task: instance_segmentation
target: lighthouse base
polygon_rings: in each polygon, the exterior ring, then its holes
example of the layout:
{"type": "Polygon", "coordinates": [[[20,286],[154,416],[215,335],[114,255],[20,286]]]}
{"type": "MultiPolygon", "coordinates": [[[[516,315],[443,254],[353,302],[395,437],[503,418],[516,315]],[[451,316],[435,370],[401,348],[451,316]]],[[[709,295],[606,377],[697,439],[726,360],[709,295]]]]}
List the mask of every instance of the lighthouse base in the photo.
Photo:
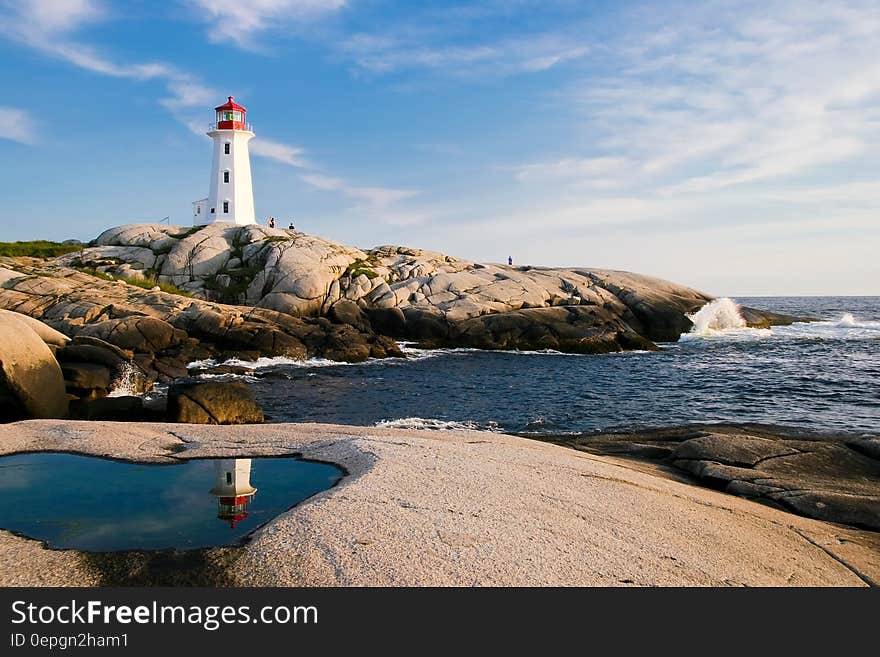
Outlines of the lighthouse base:
{"type": "Polygon", "coordinates": [[[237,225],[251,225],[257,223],[253,216],[246,217],[223,215],[218,216],[215,207],[213,214],[209,205],[209,199],[207,198],[193,202],[193,226],[201,226],[216,223],[225,223],[237,225]]]}

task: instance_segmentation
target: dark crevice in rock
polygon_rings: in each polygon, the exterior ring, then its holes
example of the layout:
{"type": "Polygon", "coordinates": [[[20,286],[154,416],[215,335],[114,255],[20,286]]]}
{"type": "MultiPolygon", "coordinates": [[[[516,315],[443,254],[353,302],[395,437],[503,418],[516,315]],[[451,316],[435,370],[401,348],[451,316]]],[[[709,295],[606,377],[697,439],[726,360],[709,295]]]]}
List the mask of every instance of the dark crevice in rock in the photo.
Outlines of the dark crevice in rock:
{"type": "Polygon", "coordinates": [[[879,587],[880,583],[873,579],[851,564],[836,554],[830,551],[801,531],[793,527],[792,530],[810,544],[823,552],[828,556],[842,565],[846,568],[870,587],[879,587]]]}

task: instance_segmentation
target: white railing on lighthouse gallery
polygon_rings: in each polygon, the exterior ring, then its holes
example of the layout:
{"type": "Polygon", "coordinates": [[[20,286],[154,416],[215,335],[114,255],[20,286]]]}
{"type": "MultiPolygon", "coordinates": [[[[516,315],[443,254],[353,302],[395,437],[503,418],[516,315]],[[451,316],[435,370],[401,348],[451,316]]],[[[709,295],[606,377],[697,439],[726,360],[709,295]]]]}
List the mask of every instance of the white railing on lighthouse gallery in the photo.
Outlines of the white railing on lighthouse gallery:
{"type": "MultiPolygon", "coordinates": [[[[244,123],[242,128],[239,129],[248,131],[253,132],[252,124],[248,123],[244,123]]],[[[217,123],[209,123],[209,131],[213,131],[215,130],[222,129],[217,127],[217,123]]],[[[229,128],[224,128],[227,129],[229,128]]]]}

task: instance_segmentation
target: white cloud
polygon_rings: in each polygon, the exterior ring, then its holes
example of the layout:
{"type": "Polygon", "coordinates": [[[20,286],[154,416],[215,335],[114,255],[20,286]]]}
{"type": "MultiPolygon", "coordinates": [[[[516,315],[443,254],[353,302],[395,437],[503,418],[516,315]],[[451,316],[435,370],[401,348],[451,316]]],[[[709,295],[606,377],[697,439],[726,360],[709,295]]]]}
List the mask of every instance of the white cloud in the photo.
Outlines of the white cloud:
{"type": "Polygon", "coordinates": [[[4,128],[0,133],[0,138],[6,139],[24,144],[31,145],[37,143],[38,139],[36,125],[35,121],[26,110],[8,106],[0,106],[0,116],[2,119],[4,128]]]}
{"type": "Polygon", "coordinates": [[[590,48],[578,38],[556,33],[535,34],[496,40],[490,40],[462,45],[450,45],[446,43],[429,43],[433,40],[445,40],[446,34],[437,35],[428,30],[404,27],[384,34],[361,33],[350,36],[341,43],[341,52],[352,59],[358,68],[369,73],[380,74],[404,70],[431,69],[453,75],[489,74],[502,75],[544,71],[565,62],[581,59],[590,53],[590,48]]]}
{"type": "Polygon", "coordinates": [[[601,157],[583,158],[569,157],[552,161],[527,164],[509,168],[515,172],[516,179],[522,181],[541,181],[551,179],[571,179],[599,181],[607,180],[608,176],[619,174],[628,166],[628,159],[621,157],[601,157]]]}
{"type": "Polygon", "coordinates": [[[377,187],[366,187],[354,186],[340,178],[317,173],[308,173],[301,176],[302,180],[315,188],[326,191],[335,191],[354,199],[364,201],[374,206],[383,207],[415,196],[419,193],[414,190],[406,190],[377,187]]]}
{"type": "Polygon", "coordinates": [[[206,86],[188,75],[180,73],[176,73],[167,80],[169,96],[160,101],[169,111],[176,112],[191,108],[203,108],[211,107],[221,96],[216,90],[206,86]]]}
{"type": "Polygon", "coordinates": [[[251,143],[250,151],[255,155],[273,160],[288,165],[301,168],[307,168],[310,166],[303,157],[304,149],[299,147],[270,140],[260,137],[256,137],[251,143]]]}
{"type": "Polygon", "coordinates": [[[97,21],[105,16],[105,8],[96,0],[12,0],[14,1],[5,3],[11,13],[17,16],[19,29],[28,32],[45,34],[67,32],[78,28],[85,24],[97,21]]]}
{"type": "Polygon", "coordinates": [[[100,55],[88,45],[70,40],[70,35],[88,25],[105,19],[108,15],[104,5],[96,0],[15,0],[0,5],[0,35],[65,60],[81,68],[109,76],[145,79],[166,77],[174,73],[165,65],[151,62],[128,65],[119,65],[100,55]]]}
{"type": "MultiPolygon", "coordinates": [[[[223,96],[190,74],[166,63],[156,62],[120,64],[99,53],[88,44],[72,39],[71,35],[84,26],[107,18],[109,12],[96,0],[29,0],[0,5],[0,35],[66,61],[77,67],[103,75],[141,80],[159,79],[166,85],[167,95],[159,101],[179,122],[196,135],[204,135],[208,124],[197,119],[196,109],[201,113],[223,96]]],[[[269,21],[284,17],[304,20],[344,6],[344,0],[260,0],[244,3],[221,0],[198,0],[197,4],[215,19],[218,25],[239,24],[238,36],[244,38],[256,31],[264,29],[269,21]]],[[[362,187],[351,185],[342,179],[318,173],[303,174],[304,181],[317,188],[332,191],[377,207],[385,207],[415,195],[414,191],[375,187],[362,187]]],[[[308,169],[312,166],[303,158],[304,148],[260,137],[252,142],[251,151],[254,155],[299,168],[308,169]]],[[[34,122],[24,110],[1,107],[7,119],[13,118],[12,126],[5,130],[3,137],[24,143],[35,143],[36,137],[34,122]]]]}
{"type": "Polygon", "coordinates": [[[240,47],[251,49],[263,50],[255,39],[259,33],[289,22],[311,22],[335,13],[347,5],[347,0],[250,0],[246,2],[239,0],[190,0],[198,15],[209,24],[207,34],[210,41],[219,42],[230,40],[240,47]]]}
{"type": "Polygon", "coordinates": [[[634,166],[620,175],[630,182],[652,182],[661,194],[700,193],[730,186],[780,180],[846,162],[876,150],[880,72],[877,45],[880,41],[880,5],[859,2],[830,4],[809,2],[763,4],[718,2],[687,9],[687,20],[676,11],[609,46],[609,58],[615,62],[613,75],[598,76],[569,86],[563,98],[581,107],[604,155],[629,160],[634,166]]]}

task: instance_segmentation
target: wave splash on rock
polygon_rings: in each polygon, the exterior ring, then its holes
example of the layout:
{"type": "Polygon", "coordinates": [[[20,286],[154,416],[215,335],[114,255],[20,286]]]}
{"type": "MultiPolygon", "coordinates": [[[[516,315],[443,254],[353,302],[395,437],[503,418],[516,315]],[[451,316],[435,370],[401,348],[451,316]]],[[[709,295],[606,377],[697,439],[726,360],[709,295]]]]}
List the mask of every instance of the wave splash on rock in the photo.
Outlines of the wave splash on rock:
{"type": "Polygon", "coordinates": [[[739,305],[729,297],[721,297],[706,304],[695,313],[687,315],[694,325],[689,333],[703,336],[716,334],[729,329],[742,329],[747,327],[746,321],[741,315],[739,305]]]}

